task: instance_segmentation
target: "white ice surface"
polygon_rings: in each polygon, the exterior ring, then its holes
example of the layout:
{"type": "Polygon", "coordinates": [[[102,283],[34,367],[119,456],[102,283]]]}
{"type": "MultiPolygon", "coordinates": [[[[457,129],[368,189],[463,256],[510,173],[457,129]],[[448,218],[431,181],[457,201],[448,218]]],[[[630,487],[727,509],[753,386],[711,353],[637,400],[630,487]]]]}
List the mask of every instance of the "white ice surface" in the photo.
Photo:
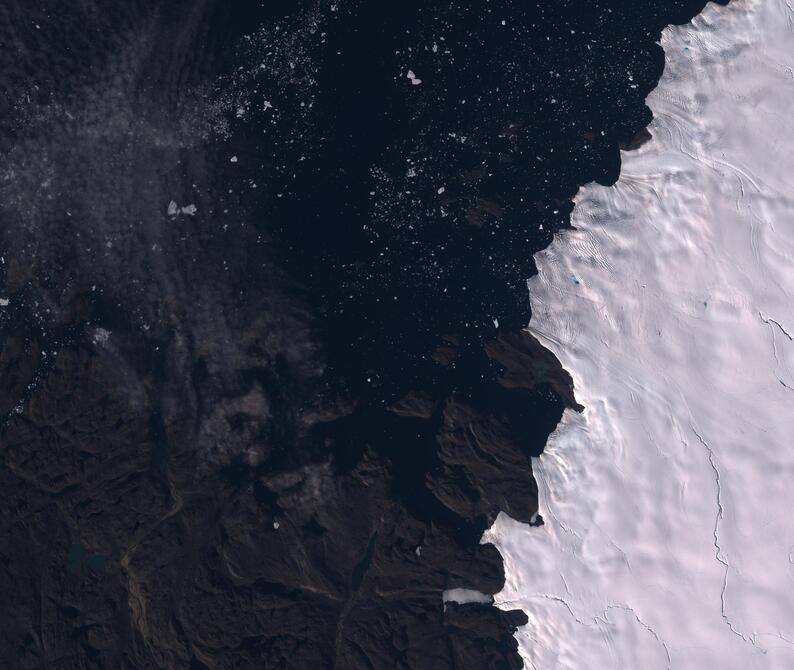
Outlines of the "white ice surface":
{"type": "Polygon", "coordinates": [[[445,590],[442,594],[443,603],[452,602],[459,604],[476,603],[482,603],[489,604],[493,602],[493,596],[475,590],[463,588],[445,590]]]}
{"type": "Polygon", "coordinates": [[[624,153],[621,178],[614,187],[587,186],[577,198],[573,226],[536,257],[540,274],[531,281],[532,331],[556,354],[573,377],[584,415],[568,412],[535,466],[545,527],[531,528],[502,515],[483,538],[496,543],[505,559],[507,585],[495,599],[504,609],[523,608],[531,621],[517,633],[527,668],[736,670],[794,668],[794,70],[794,13],[785,0],[733,0],[726,8],[711,4],[689,25],[666,29],[662,41],[667,57],[665,74],[648,102],[654,112],[653,139],[636,152],[624,153]]]}

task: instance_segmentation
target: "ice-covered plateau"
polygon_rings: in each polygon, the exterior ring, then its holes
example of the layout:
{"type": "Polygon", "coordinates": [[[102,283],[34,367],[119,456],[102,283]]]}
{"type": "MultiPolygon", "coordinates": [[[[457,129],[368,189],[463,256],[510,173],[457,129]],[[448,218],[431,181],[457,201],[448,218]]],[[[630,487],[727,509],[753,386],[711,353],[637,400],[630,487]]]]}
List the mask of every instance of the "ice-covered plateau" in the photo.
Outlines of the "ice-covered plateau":
{"type": "Polygon", "coordinates": [[[536,464],[544,526],[532,529],[501,515],[482,540],[494,542],[504,555],[507,583],[495,600],[502,608],[523,608],[531,621],[517,633],[526,668],[536,668],[731,670],[794,668],[794,138],[794,11],[787,0],[734,0],[726,8],[711,4],[689,24],[665,30],[666,72],[648,101],[654,113],[651,142],[623,156],[622,176],[614,187],[588,186],[578,195],[570,229],[536,257],[540,272],[530,283],[533,316],[529,327],[572,373],[583,415],[568,411],[536,464]]]}

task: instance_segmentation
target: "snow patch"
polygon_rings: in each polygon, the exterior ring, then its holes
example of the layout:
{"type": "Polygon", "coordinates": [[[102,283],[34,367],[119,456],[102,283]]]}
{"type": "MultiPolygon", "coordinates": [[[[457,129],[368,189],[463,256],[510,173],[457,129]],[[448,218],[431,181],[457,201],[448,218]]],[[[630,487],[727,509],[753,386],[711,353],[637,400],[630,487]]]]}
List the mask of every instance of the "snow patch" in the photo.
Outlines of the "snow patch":
{"type": "Polygon", "coordinates": [[[442,596],[443,603],[452,602],[458,604],[476,603],[491,604],[493,601],[493,596],[488,595],[476,590],[463,588],[456,588],[443,591],[442,596]]]}

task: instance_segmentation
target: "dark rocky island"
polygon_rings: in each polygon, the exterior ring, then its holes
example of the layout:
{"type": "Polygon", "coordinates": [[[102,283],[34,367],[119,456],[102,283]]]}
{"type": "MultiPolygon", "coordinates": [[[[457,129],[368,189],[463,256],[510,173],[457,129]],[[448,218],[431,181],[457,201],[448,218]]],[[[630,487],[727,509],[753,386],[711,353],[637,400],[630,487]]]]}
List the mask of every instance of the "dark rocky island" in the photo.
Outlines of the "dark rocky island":
{"type": "Polygon", "coordinates": [[[494,595],[503,584],[502,558],[479,538],[500,511],[529,522],[538,508],[530,458],[539,454],[566,406],[577,408],[569,375],[523,328],[529,319],[526,279],[534,272],[533,254],[568,224],[572,194],[586,181],[613,182],[619,173],[619,147],[636,147],[651,116],[643,101],[662,73],[661,29],[697,14],[704,2],[380,2],[330,0],[223,3],[215,0],[32,2],[7,0],[0,8],[0,583],[4,605],[0,629],[0,666],[21,669],[520,668],[513,632],[527,617],[487,605],[442,603],[445,589],[468,588],[494,595]]]}

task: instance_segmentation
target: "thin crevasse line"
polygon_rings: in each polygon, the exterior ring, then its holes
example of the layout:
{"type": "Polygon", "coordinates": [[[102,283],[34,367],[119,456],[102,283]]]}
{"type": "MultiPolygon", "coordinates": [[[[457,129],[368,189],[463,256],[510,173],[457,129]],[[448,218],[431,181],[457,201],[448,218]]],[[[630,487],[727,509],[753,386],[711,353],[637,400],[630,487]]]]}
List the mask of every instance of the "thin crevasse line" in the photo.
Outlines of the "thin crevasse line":
{"type": "Polygon", "coordinates": [[[730,565],[723,555],[723,551],[719,539],[719,525],[724,516],[724,507],[722,501],[722,485],[720,473],[716,463],[714,451],[695,427],[691,421],[690,428],[707,452],[709,463],[714,473],[717,492],[717,514],[715,518],[713,530],[713,543],[716,551],[715,556],[718,562],[724,566],[723,584],[720,595],[721,607],[721,615],[726,624],[733,633],[765,654],[767,650],[758,645],[754,634],[750,636],[743,634],[736,628],[726,612],[725,598],[727,589],[728,574],[730,569],[730,565]]]}
{"type": "Polygon", "coordinates": [[[786,330],[786,329],[780,322],[775,319],[771,317],[765,317],[763,313],[759,310],[759,316],[763,322],[769,325],[774,324],[790,341],[794,341],[794,336],[786,330]]]}
{"type": "MultiPolygon", "coordinates": [[[[781,332],[791,340],[792,338],[780,324],[773,319],[766,319],[760,311],[759,314],[761,320],[769,326],[772,345],[773,354],[778,367],[782,367],[777,348],[774,325],[777,325],[781,332]]],[[[775,376],[779,383],[785,388],[790,391],[794,391],[794,388],[784,381],[776,371],[775,376]]]]}
{"type": "Polygon", "coordinates": [[[593,623],[588,623],[578,618],[569,603],[563,598],[554,594],[536,593],[509,600],[495,602],[496,605],[507,605],[521,602],[527,600],[537,598],[549,600],[562,604],[566,608],[573,619],[578,623],[586,627],[591,627],[597,624],[593,623]]]}
{"type": "Polygon", "coordinates": [[[601,623],[611,625],[607,612],[612,609],[618,609],[630,613],[641,627],[647,631],[663,647],[667,660],[667,670],[673,666],[670,652],[666,642],[654,629],[641,618],[634,608],[622,603],[608,603],[601,614],[593,616],[593,622],[587,622],[578,617],[567,600],[558,595],[543,593],[536,593],[509,600],[496,602],[497,605],[508,605],[536,598],[548,600],[561,604],[565,607],[572,618],[579,624],[588,628],[599,627],[601,623]]]}
{"type": "Polygon", "coordinates": [[[639,624],[645,629],[660,643],[664,650],[667,658],[667,670],[670,670],[672,663],[671,655],[668,647],[664,639],[656,632],[654,628],[645,622],[633,608],[627,605],[610,603],[604,611],[604,620],[606,620],[606,614],[609,609],[620,609],[631,613],[639,624]]]}

